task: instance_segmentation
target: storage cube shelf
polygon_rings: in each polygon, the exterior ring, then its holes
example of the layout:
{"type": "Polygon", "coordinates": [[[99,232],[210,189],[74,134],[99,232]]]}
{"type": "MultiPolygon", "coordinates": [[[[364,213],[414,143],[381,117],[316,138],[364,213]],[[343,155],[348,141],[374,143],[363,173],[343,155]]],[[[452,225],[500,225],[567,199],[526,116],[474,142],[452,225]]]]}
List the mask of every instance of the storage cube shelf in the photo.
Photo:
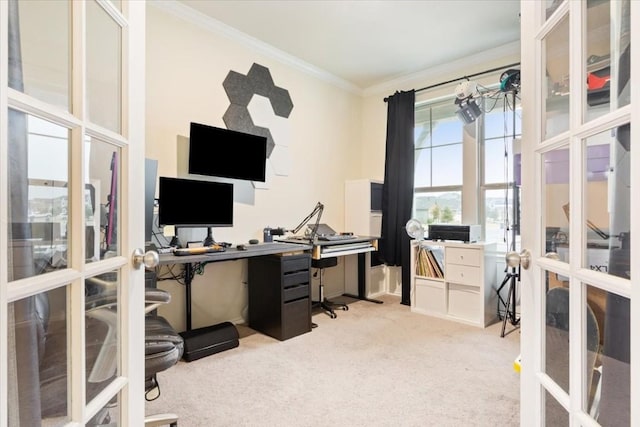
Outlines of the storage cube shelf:
{"type": "Polygon", "coordinates": [[[411,253],[412,277],[411,311],[417,313],[449,319],[481,327],[485,327],[497,320],[497,295],[494,285],[496,281],[496,243],[473,243],[429,241],[422,241],[413,241],[411,253]]]}

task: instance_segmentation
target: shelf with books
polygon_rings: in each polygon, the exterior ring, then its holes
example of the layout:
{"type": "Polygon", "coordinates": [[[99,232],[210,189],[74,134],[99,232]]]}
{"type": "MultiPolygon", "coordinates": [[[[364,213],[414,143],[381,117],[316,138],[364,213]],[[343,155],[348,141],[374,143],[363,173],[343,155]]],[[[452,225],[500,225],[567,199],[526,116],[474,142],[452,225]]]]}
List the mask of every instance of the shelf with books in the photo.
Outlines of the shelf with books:
{"type": "Polygon", "coordinates": [[[482,327],[486,326],[497,319],[495,308],[496,304],[493,286],[496,280],[495,243],[472,243],[432,241],[412,241],[412,281],[411,310],[418,313],[445,318],[482,327]]]}

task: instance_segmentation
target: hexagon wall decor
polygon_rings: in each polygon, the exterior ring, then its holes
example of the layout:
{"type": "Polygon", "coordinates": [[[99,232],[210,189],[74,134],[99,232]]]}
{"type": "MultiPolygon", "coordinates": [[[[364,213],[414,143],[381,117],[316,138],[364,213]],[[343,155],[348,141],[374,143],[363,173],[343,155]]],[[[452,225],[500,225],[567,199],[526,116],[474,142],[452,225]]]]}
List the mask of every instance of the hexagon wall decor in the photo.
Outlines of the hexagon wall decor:
{"type": "Polygon", "coordinates": [[[289,129],[287,120],[293,108],[293,104],[288,91],[275,85],[269,69],[261,65],[254,63],[246,75],[233,71],[229,72],[223,83],[223,87],[230,101],[230,105],[223,116],[223,121],[228,129],[267,137],[267,176],[265,182],[253,182],[253,188],[268,188],[270,177],[274,175],[287,176],[290,168],[289,143],[289,129]]]}

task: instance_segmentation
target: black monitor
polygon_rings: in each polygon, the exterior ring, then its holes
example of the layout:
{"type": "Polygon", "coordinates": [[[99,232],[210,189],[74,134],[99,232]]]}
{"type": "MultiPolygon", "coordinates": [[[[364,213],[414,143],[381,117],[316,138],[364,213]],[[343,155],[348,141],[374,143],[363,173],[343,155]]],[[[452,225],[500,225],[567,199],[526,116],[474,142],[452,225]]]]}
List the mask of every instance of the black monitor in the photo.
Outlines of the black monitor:
{"type": "Polygon", "coordinates": [[[191,122],[190,127],[188,173],[193,174],[265,182],[266,173],[267,141],[266,137],[191,122]]]}
{"type": "Polygon", "coordinates": [[[233,184],[216,182],[167,177],[159,177],[159,204],[158,217],[160,226],[171,225],[177,227],[208,227],[208,235],[204,245],[212,244],[211,227],[232,227],[234,210],[233,193],[233,184]]]}

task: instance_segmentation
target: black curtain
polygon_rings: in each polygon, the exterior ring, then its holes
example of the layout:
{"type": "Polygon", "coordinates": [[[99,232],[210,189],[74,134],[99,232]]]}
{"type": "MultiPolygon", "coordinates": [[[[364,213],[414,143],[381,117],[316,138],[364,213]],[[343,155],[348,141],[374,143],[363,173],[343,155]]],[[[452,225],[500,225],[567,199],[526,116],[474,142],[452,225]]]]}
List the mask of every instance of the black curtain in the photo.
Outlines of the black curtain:
{"type": "Polygon", "coordinates": [[[382,229],[379,250],[380,257],[386,265],[402,267],[401,304],[410,305],[411,284],[410,279],[410,239],[405,229],[406,222],[411,218],[414,184],[414,132],[415,118],[414,114],[415,96],[415,90],[403,92],[397,92],[387,99],[387,123],[385,169],[382,202],[382,229]]]}

